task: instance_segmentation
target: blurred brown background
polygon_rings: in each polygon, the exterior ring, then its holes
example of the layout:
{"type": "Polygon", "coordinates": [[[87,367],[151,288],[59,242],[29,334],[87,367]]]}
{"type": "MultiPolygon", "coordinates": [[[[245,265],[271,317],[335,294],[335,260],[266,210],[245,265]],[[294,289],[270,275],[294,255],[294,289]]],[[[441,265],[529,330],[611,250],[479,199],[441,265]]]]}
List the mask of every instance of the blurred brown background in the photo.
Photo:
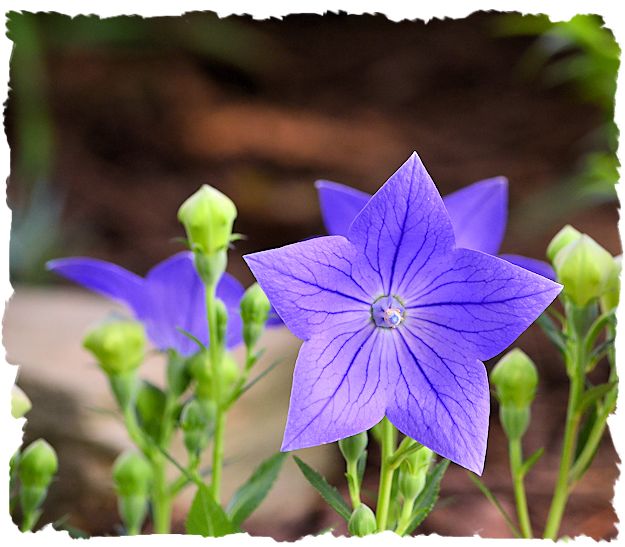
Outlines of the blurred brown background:
{"type": "MultiPolygon", "coordinates": [[[[416,149],[444,195],[479,179],[505,174],[510,180],[510,223],[502,251],[542,258],[550,238],[567,222],[595,238],[614,254],[620,253],[614,188],[616,133],[612,120],[618,48],[596,16],[559,27],[546,19],[482,12],[463,20],[391,23],[381,16],[304,15],[260,22],[239,16],[220,20],[208,12],[173,18],[70,18],[56,14],[10,14],[8,20],[9,37],[15,42],[5,126],[13,154],[8,196],[14,213],[10,270],[16,293],[5,318],[5,342],[11,362],[22,365],[20,382],[35,404],[26,428],[26,440],[44,435],[60,452],[61,471],[43,520],[63,519],[93,534],[115,533],[116,513],[108,476],[110,463],[125,442],[123,434],[92,408],[94,397],[110,407],[104,383],[79,347],[85,327],[112,308],[111,304],[64,285],[43,271],[46,258],[81,254],[111,260],[141,274],[182,247],[174,238],[184,235],[175,218],[178,205],[204,182],[217,187],[234,199],[240,214],[234,229],[247,235],[231,255],[229,270],[247,285],[253,280],[240,255],[324,233],[313,183],[318,178],[336,180],[372,192],[416,149]]],[[[518,342],[540,367],[541,383],[526,451],[545,446],[546,453],[527,480],[530,511],[538,530],[544,522],[555,476],[568,385],[559,357],[535,326],[518,342]]],[[[258,461],[245,436],[258,429],[252,418],[257,405],[265,405],[267,433],[254,440],[270,453],[279,447],[297,341],[284,331],[266,337],[271,353],[287,357],[281,371],[233,418],[231,446],[238,447],[245,476],[258,461]]],[[[452,466],[443,483],[441,502],[419,531],[453,535],[506,536],[505,524],[458,467],[452,466]]],[[[607,438],[590,472],[573,495],[562,532],[610,539],[615,533],[611,501],[617,469],[615,452],[607,438]]],[[[267,504],[284,508],[287,497],[294,509],[280,517],[268,512],[250,522],[249,531],[288,540],[320,530],[339,521],[290,467],[267,504]]],[[[484,480],[511,510],[512,501],[504,440],[494,409],[484,480]]],[[[310,456],[335,484],[343,483],[340,457],[332,446],[310,456]]],[[[368,478],[376,480],[374,456],[368,478]]],[[[158,362],[149,373],[159,377],[158,362]]]]}

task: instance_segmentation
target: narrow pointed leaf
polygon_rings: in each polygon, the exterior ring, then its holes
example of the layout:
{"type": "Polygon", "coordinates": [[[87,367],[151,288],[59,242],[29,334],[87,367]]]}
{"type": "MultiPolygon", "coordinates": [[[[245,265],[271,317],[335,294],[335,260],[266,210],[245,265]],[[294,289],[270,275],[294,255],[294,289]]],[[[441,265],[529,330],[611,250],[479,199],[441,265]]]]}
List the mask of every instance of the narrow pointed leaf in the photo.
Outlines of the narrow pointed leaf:
{"type": "Polygon", "coordinates": [[[236,528],[232,524],[223,510],[214,500],[207,486],[202,484],[198,489],[189,511],[185,525],[186,533],[192,535],[200,535],[204,537],[220,537],[235,532],[236,528]]]}
{"type": "Polygon", "coordinates": [[[330,485],[323,476],[309,466],[295,455],[294,460],[308,481],[320,494],[323,498],[345,521],[349,521],[351,514],[351,510],[341,495],[335,487],[330,485]]]}
{"type": "Polygon", "coordinates": [[[440,483],[449,465],[450,461],[446,459],[436,465],[432,471],[428,475],[425,486],[415,502],[413,513],[412,520],[406,531],[407,535],[412,533],[424,520],[432,510],[438,498],[440,490],[440,483]]]}
{"type": "Polygon", "coordinates": [[[554,321],[549,316],[547,313],[542,313],[535,322],[560,351],[564,352],[566,345],[566,341],[562,332],[557,327],[554,321]]]}
{"type": "Polygon", "coordinates": [[[585,392],[579,401],[577,409],[580,413],[585,411],[589,406],[599,401],[603,396],[608,394],[612,389],[616,387],[617,382],[607,382],[609,383],[600,384],[593,387],[585,392]]]}
{"type": "Polygon", "coordinates": [[[227,513],[233,525],[239,527],[253,512],[260,504],[266,496],[273,485],[279,473],[287,454],[279,452],[266,460],[257,468],[246,482],[236,491],[227,507],[227,513]]]}
{"type": "Polygon", "coordinates": [[[521,475],[524,476],[530,471],[542,456],[545,448],[541,447],[532,454],[523,464],[521,470],[521,475]]]}

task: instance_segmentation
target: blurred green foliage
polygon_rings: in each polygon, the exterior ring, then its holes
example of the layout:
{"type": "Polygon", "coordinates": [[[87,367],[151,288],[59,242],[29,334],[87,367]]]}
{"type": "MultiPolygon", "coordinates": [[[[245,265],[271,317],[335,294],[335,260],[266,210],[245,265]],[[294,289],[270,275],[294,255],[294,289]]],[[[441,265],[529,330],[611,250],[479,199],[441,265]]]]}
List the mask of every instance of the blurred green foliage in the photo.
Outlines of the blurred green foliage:
{"type": "Polygon", "coordinates": [[[618,180],[618,160],[616,155],[618,143],[618,129],[614,121],[614,110],[617,74],[620,63],[620,49],[612,33],[604,25],[602,18],[596,15],[578,15],[566,22],[551,22],[546,15],[523,15],[515,13],[502,16],[497,22],[497,32],[504,36],[533,35],[537,37],[523,58],[519,68],[522,74],[528,77],[540,75],[545,84],[551,86],[567,84],[575,86],[580,98],[597,106],[601,110],[602,122],[586,139],[593,150],[583,158],[580,166],[570,182],[574,184],[574,198],[591,198],[596,201],[612,200],[616,198],[615,185],[618,180]]]}

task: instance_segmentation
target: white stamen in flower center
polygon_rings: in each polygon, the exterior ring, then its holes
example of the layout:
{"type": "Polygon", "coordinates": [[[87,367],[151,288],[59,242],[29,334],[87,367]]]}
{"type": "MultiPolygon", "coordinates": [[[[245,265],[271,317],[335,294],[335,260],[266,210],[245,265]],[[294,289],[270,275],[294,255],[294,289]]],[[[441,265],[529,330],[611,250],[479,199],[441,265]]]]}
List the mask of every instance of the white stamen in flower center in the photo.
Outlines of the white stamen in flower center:
{"type": "Polygon", "coordinates": [[[401,310],[397,308],[390,308],[384,311],[384,321],[389,328],[396,328],[401,322],[403,318],[402,315],[401,310]]]}

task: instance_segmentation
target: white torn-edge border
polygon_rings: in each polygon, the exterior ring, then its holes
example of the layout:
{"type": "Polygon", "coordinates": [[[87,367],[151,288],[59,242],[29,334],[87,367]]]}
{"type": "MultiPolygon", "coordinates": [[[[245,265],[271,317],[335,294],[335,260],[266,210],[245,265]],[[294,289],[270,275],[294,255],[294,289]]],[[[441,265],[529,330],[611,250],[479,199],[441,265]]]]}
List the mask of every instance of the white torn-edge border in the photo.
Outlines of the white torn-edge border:
{"type": "MultiPolygon", "coordinates": [[[[380,13],[395,21],[404,19],[463,18],[476,11],[489,10],[502,11],[519,11],[526,14],[546,13],[553,21],[568,20],[577,14],[600,14],[623,50],[625,42],[625,18],[620,0],[433,0],[385,0],[381,1],[361,0],[324,1],[320,0],[291,1],[261,0],[220,0],[206,1],[190,0],[135,2],[112,0],[95,0],[79,2],[75,0],[8,0],[3,3],[3,11],[53,11],[69,15],[93,14],[105,17],[136,14],[146,16],[180,15],[186,12],[210,10],[221,16],[250,14],[257,19],[286,16],[291,13],[319,13],[343,11],[351,14],[380,13]]],[[[21,534],[9,517],[8,469],[10,457],[21,443],[24,420],[14,420],[10,414],[10,392],[17,373],[17,367],[8,365],[5,354],[0,372],[0,416],[2,439],[0,446],[0,475],[5,474],[5,483],[0,488],[0,543],[8,547],[66,545],[87,541],[89,545],[168,546],[175,542],[175,546],[240,545],[276,545],[276,540],[239,534],[221,538],[206,538],[179,535],[174,536],[98,537],[85,540],[72,540],[66,532],[58,532],[48,525],[41,532],[21,534]]],[[[451,538],[434,535],[411,538],[400,538],[390,531],[383,534],[361,538],[335,538],[331,536],[306,537],[298,541],[298,545],[354,544],[373,547],[383,543],[409,545],[473,545],[478,542],[510,542],[518,540],[484,539],[478,537],[451,538]]],[[[13,293],[9,280],[9,241],[11,214],[5,200],[0,206],[0,247],[2,300],[6,303],[13,293]]],[[[620,457],[625,453],[625,420],[621,393],[617,405],[617,411],[608,421],[613,442],[620,457]]],[[[0,67],[5,75],[0,88],[3,106],[8,96],[9,66],[12,42],[6,37],[6,16],[3,23],[3,37],[0,46],[0,67]]],[[[625,314],[623,306],[619,308],[616,346],[617,364],[620,377],[625,378],[625,339],[621,332],[625,314]]],[[[618,77],[615,120],[619,128],[625,127],[624,87],[625,77],[620,69],[618,77]]],[[[620,477],[615,486],[614,506],[619,520],[624,517],[625,485],[620,477]]],[[[6,182],[10,169],[10,150],[4,135],[0,163],[6,182]]],[[[573,540],[576,546],[593,545],[595,541],[585,536],[573,540]]],[[[620,183],[617,188],[620,203],[624,196],[620,183]]],[[[624,220],[619,218],[619,233],[623,234],[624,220]]],[[[623,165],[622,145],[617,156],[623,165]]]]}

